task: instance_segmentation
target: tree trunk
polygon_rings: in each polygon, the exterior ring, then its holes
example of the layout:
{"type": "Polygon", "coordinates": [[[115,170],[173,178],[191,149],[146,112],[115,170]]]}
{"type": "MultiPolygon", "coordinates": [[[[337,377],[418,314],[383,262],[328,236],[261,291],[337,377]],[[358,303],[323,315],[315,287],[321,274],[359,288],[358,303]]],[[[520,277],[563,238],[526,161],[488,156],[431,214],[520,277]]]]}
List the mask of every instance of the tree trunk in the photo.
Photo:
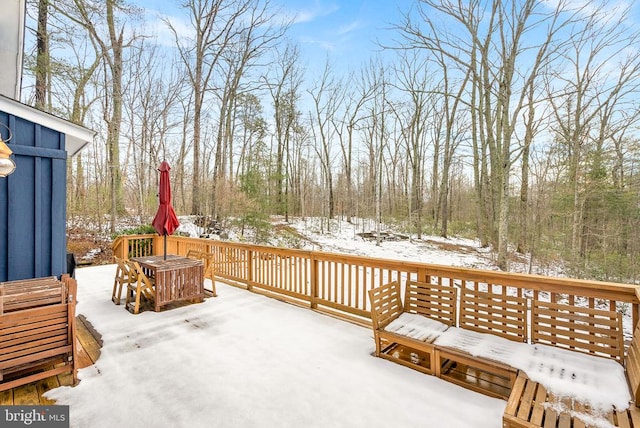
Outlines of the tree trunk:
{"type": "Polygon", "coordinates": [[[49,40],[47,28],[49,0],[39,0],[38,11],[38,23],[36,36],[37,42],[36,71],[35,69],[35,107],[40,110],[48,111],[46,105],[48,81],[48,77],[50,72],[49,61],[49,40]]]}

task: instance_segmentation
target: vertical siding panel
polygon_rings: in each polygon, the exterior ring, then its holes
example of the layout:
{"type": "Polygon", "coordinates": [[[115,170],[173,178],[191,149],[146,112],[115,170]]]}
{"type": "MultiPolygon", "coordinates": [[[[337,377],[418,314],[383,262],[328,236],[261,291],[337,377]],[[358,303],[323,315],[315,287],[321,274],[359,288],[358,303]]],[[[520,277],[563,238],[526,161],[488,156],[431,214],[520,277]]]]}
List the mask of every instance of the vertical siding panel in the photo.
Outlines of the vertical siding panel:
{"type": "MultiPolygon", "coordinates": [[[[32,234],[34,253],[34,264],[33,268],[35,277],[42,277],[44,270],[42,260],[43,251],[50,250],[50,246],[46,244],[47,237],[43,232],[45,229],[44,221],[50,222],[50,217],[43,214],[46,209],[45,198],[45,187],[51,185],[50,180],[43,181],[42,161],[42,157],[34,157],[34,168],[33,173],[34,179],[32,183],[34,195],[33,204],[34,222],[32,225],[32,234]]],[[[43,147],[42,140],[42,127],[38,124],[33,124],[33,147],[43,147]]]]}
{"type": "Polygon", "coordinates": [[[30,278],[34,277],[35,260],[33,224],[35,223],[35,215],[34,208],[35,202],[34,183],[34,171],[35,159],[27,156],[15,155],[16,169],[13,174],[9,176],[8,203],[8,222],[9,226],[7,238],[8,250],[8,280],[30,278]]]}
{"type": "Polygon", "coordinates": [[[9,177],[4,178],[0,178],[0,280],[7,278],[8,254],[7,240],[8,228],[8,200],[7,193],[9,177]]]}
{"type": "MultiPolygon", "coordinates": [[[[10,188],[9,183],[11,179],[11,175],[5,178],[0,178],[0,281],[8,277],[8,255],[9,251],[8,244],[8,237],[9,195],[8,193],[10,188]]],[[[0,123],[9,126],[9,115],[1,111],[0,112],[0,123]]],[[[5,142],[9,137],[9,132],[4,126],[0,126],[0,136],[5,142]]]]}
{"type": "Polygon", "coordinates": [[[67,176],[66,159],[52,159],[52,191],[51,198],[52,202],[51,211],[51,247],[50,264],[52,272],[57,272],[68,273],[67,268],[66,255],[67,249],[66,234],[66,190],[67,176]],[[55,249],[64,249],[62,251],[55,249]]]}

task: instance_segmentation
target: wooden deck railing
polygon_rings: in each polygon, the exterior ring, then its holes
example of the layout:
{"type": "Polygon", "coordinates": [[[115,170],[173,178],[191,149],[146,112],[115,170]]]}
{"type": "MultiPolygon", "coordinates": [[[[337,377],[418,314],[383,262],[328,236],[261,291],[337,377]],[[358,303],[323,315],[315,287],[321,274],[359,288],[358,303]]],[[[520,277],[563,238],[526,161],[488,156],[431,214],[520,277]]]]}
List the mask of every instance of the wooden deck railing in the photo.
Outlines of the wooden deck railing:
{"type": "MultiPolygon", "coordinates": [[[[408,280],[466,287],[486,291],[490,286],[494,292],[527,297],[539,297],[553,301],[566,301],[590,307],[608,308],[629,313],[634,327],[639,319],[639,303],[635,285],[571,279],[463,268],[321,252],[279,248],[205,239],[170,236],[167,240],[167,251],[172,254],[185,255],[191,249],[213,253],[214,272],[218,279],[275,297],[295,302],[364,324],[370,324],[370,310],[367,294],[368,290],[391,281],[398,280],[403,284],[408,280]]],[[[113,244],[114,255],[124,258],[144,255],[163,254],[163,237],[155,235],[128,235],[118,237],[113,244]]]]}

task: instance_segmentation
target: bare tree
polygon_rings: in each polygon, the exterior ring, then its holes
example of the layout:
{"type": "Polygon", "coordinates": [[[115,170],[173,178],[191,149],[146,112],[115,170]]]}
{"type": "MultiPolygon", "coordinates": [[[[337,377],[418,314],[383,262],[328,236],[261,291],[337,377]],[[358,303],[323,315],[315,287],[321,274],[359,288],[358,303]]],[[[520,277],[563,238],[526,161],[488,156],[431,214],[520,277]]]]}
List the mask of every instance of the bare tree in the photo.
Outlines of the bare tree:
{"type": "Polygon", "coordinates": [[[279,214],[284,214],[288,221],[288,190],[286,177],[290,175],[288,168],[290,164],[288,157],[290,153],[290,143],[295,134],[300,130],[300,112],[298,108],[298,103],[301,95],[300,90],[303,80],[300,64],[300,55],[298,47],[294,45],[286,45],[283,52],[277,51],[277,58],[273,66],[273,70],[264,78],[271,97],[274,113],[274,139],[276,144],[275,171],[271,174],[274,185],[273,193],[275,194],[275,211],[279,214]]]}
{"type": "Polygon", "coordinates": [[[341,103],[342,103],[343,92],[340,83],[335,81],[331,76],[332,72],[329,62],[327,61],[323,72],[315,87],[309,90],[313,103],[313,110],[310,114],[310,120],[312,131],[314,134],[314,148],[321,164],[325,181],[327,196],[327,209],[326,213],[328,219],[333,219],[335,208],[333,174],[334,153],[333,142],[335,138],[336,131],[332,123],[332,118],[336,117],[341,103]]]}
{"type": "MultiPolygon", "coordinates": [[[[536,0],[524,0],[513,2],[494,0],[490,2],[453,3],[439,0],[422,0],[419,13],[425,24],[426,30],[407,16],[401,29],[409,47],[424,49],[447,61],[440,60],[441,67],[456,70],[464,77],[470,70],[474,94],[467,102],[472,110],[472,119],[475,123],[472,130],[479,138],[478,148],[486,146],[490,164],[491,199],[497,228],[492,234],[494,243],[498,251],[498,265],[505,270],[508,266],[507,254],[509,238],[509,209],[511,168],[521,153],[521,148],[514,144],[514,136],[520,113],[525,105],[526,93],[523,89],[539,78],[540,71],[546,63],[554,58],[553,52],[557,47],[556,35],[570,22],[571,16],[562,19],[561,5],[555,10],[549,11],[536,0]],[[542,21],[547,25],[545,32],[534,43],[526,36],[539,28],[542,21]],[[457,33],[450,26],[442,27],[436,20],[439,16],[457,24],[457,33]]],[[[483,156],[475,155],[478,160],[483,156]]]]}
{"type": "MultiPolygon", "coordinates": [[[[396,88],[409,100],[398,106],[390,104],[400,128],[400,139],[404,146],[403,152],[407,159],[409,172],[406,180],[411,182],[408,186],[408,212],[409,218],[413,224],[416,235],[420,240],[422,233],[423,221],[424,189],[426,177],[425,168],[427,153],[429,127],[433,119],[435,105],[434,98],[430,92],[430,77],[427,67],[426,60],[415,52],[405,52],[395,68],[396,82],[396,88]]],[[[437,169],[434,165],[433,172],[437,176],[437,169]]],[[[437,157],[435,153],[433,158],[437,161],[437,157]]]]}
{"type": "Polygon", "coordinates": [[[349,82],[354,82],[354,85],[345,85],[344,89],[345,93],[343,99],[343,114],[337,114],[332,118],[332,122],[340,143],[340,152],[342,156],[342,164],[345,181],[346,191],[346,197],[344,203],[344,209],[349,223],[352,219],[356,212],[357,205],[355,200],[354,189],[354,175],[353,171],[354,165],[354,149],[355,143],[354,139],[357,128],[363,119],[363,111],[366,104],[370,99],[372,95],[372,87],[368,85],[365,76],[361,73],[360,78],[356,78],[353,74],[346,79],[349,82]]]}
{"type": "Polygon", "coordinates": [[[134,9],[127,7],[121,0],[105,0],[104,3],[87,0],[67,0],[56,3],[57,10],[67,16],[70,20],[84,29],[98,48],[96,55],[102,59],[106,71],[104,75],[105,81],[105,87],[108,87],[108,96],[104,98],[104,119],[107,124],[107,147],[109,170],[109,180],[111,191],[111,231],[115,233],[115,226],[118,215],[125,211],[122,188],[122,176],[120,168],[119,142],[122,117],[123,79],[123,53],[137,38],[135,32],[125,40],[126,16],[133,16],[134,9]]]}
{"type": "Polygon", "coordinates": [[[193,34],[183,34],[167,19],[167,23],[174,35],[180,56],[184,64],[193,93],[193,161],[192,214],[203,213],[204,175],[209,169],[204,167],[208,161],[201,156],[204,141],[202,133],[206,98],[210,94],[218,97],[217,110],[218,118],[214,136],[213,180],[211,184],[211,212],[216,215],[216,184],[229,170],[229,177],[233,177],[233,139],[236,116],[237,96],[247,90],[241,86],[251,68],[257,65],[256,61],[266,53],[284,33],[287,27],[285,23],[276,22],[276,12],[267,0],[188,0],[182,5],[189,13],[193,34]]]}
{"type": "Polygon", "coordinates": [[[377,244],[380,245],[383,210],[382,202],[384,197],[383,191],[384,189],[385,153],[387,149],[392,129],[389,123],[393,118],[392,102],[389,95],[389,79],[386,68],[380,60],[371,61],[366,71],[366,79],[373,91],[371,101],[367,103],[361,131],[361,136],[367,157],[365,163],[367,171],[363,181],[364,190],[363,205],[369,207],[362,214],[372,215],[371,207],[373,207],[373,212],[376,223],[377,237],[377,244]]]}
{"type": "Polygon", "coordinates": [[[287,31],[288,26],[287,22],[276,22],[277,16],[268,0],[263,1],[248,1],[240,6],[238,10],[242,15],[237,24],[234,37],[230,42],[225,50],[220,63],[222,87],[218,92],[220,103],[220,113],[216,140],[215,159],[213,169],[214,182],[212,194],[214,198],[212,212],[216,216],[216,184],[218,180],[222,180],[227,170],[229,179],[233,177],[234,161],[234,154],[233,145],[236,122],[237,97],[256,89],[258,85],[258,73],[250,74],[254,69],[260,67],[259,60],[264,60],[267,53],[271,50],[287,31]]]}
{"type": "Polygon", "coordinates": [[[128,179],[139,219],[149,218],[153,214],[157,204],[156,198],[158,181],[157,167],[162,160],[169,160],[172,166],[180,154],[170,151],[172,141],[168,141],[168,133],[180,125],[180,121],[174,118],[180,117],[179,102],[184,86],[179,67],[161,67],[162,64],[171,63],[172,59],[160,50],[158,46],[150,43],[143,42],[132,51],[131,66],[127,68],[126,78],[129,83],[124,98],[124,109],[125,113],[124,128],[128,128],[124,133],[129,142],[123,162],[123,175],[128,179]]]}
{"type": "Polygon", "coordinates": [[[192,199],[191,214],[202,214],[201,202],[203,193],[202,186],[201,132],[202,126],[202,118],[207,92],[211,90],[212,76],[226,48],[234,37],[235,26],[246,7],[246,2],[239,5],[235,1],[223,0],[188,0],[182,5],[188,12],[194,34],[187,34],[177,29],[168,19],[164,20],[173,33],[180,56],[185,66],[185,70],[193,92],[193,162],[192,199]]]}
{"type": "Polygon", "coordinates": [[[39,0],[38,7],[37,30],[36,34],[37,44],[36,64],[35,75],[35,108],[42,110],[47,111],[47,105],[46,101],[49,84],[50,69],[49,64],[49,36],[47,28],[49,3],[49,0],[39,0]]]}

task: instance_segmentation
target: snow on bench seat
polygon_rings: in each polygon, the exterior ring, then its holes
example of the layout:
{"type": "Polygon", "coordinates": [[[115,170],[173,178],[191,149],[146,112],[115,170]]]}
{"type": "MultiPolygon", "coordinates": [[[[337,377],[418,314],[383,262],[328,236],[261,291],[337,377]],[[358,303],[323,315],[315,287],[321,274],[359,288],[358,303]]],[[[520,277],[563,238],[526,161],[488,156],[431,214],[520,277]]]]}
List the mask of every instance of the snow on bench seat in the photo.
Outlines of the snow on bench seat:
{"type": "Polygon", "coordinates": [[[441,333],[434,343],[438,347],[456,348],[473,356],[495,361],[525,372],[528,378],[543,385],[550,392],[560,397],[586,402],[594,409],[608,409],[612,406],[620,410],[626,409],[631,398],[628,387],[623,366],[614,360],[564,349],[549,345],[520,343],[492,335],[453,327],[441,333]]]}
{"type": "Polygon", "coordinates": [[[530,349],[531,345],[521,342],[517,342],[498,336],[492,334],[482,333],[461,328],[456,327],[452,327],[438,337],[434,342],[437,347],[458,349],[474,357],[479,357],[513,366],[511,359],[512,355],[517,352],[526,352],[530,349]]]}
{"type": "Polygon", "coordinates": [[[408,337],[417,340],[425,342],[432,341],[448,328],[448,325],[441,322],[421,315],[409,313],[402,313],[399,317],[394,320],[384,328],[385,331],[408,337]]]}
{"type": "Polygon", "coordinates": [[[460,308],[457,327],[441,340],[436,340],[435,369],[437,376],[466,388],[492,396],[507,399],[517,376],[517,369],[492,356],[490,352],[498,352],[501,343],[508,348],[510,342],[525,344],[528,338],[527,319],[527,299],[520,296],[513,296],[491,290],[483,291],[471,288],[465,288],[460,291],[460,308]]]}
{"type": "Polygon", "coordinates": [[[547,345],[536,344],[529,346],[530,350],[512,356],[512,363],[526,374],[533,381],[542,384],[548,391],[561,398],[566,398],[588,404],[597,413],[610,412],[612,406],[619,410],[628,409],[631,398],[623,366],[614,360],[581,353],[547,345]]]}
{"type": "Polygon", "coordinates": [[[615,360],[560,348],[550,345],[521,343],[484,333],[480,333],[458,328],[449,328],[438,336],[434,343],[437,349],[444,347],[456,349],[473,356],[501,363],[525,374],[528,379],[543,386],[546,392],[544,406],[550,406],[558,415],[565,413],[594,426],[614,426],[607,422],[608,414],[627,410],[631,398],[623,366],[615,360]],[[577,403],[589,410],[581,413],[573,406],[577,403]]]}

